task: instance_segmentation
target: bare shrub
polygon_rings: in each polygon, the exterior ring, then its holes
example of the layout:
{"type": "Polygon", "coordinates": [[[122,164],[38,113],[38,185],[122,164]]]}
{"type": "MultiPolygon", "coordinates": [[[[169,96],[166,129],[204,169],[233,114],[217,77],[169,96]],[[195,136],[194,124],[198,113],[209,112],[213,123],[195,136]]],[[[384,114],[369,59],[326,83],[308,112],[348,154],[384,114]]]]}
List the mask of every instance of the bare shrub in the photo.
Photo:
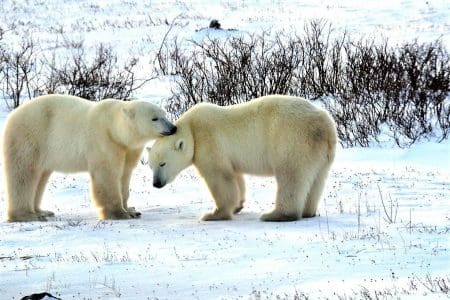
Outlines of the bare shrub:
{"type": "Polygon", "coordinates": [[[224,39],[207,38],[203,41],[190,41],[191,51],[181,51],[178,43],[164,44],[165,54],[160,64],[172,70],[176,80],[167,110],[177,116],[198,102],[210,102],[222,105],[228,105],[247,101],[253,98],[269,94],[288,94],[305,97],[313,100],[320,99],[336,120],[339,138],[345,146],[369,146],[371,142],[377,142],[383,128],[388,128],[399,146],[408,146],[423,138],[435,138],[440,141],[448,137],[450,130],[450,106],[447,99],[450,88],[450,55],[440,41],[421,44],[416,41],[396,46],[391,46],[387,39],[377,42],[371,38],[352,41],[346,33],[337,35],[329,24],[319,21],[314,21],[305,25],[303,34],[291,33],[267,32],[257,35],[232,36],[224,39]]]}
{"type": "Polygon", "coordinates": [[[177,44],[173,49],[171,59],[178,78],[171,103],[167,109],[174,114],[181,113],[196,103],[207,101],[216,103],[220,105],[227,105],[247,101],[252,98],[267,94],[283,94],[292,92],[295,87],[293,80],[294,72],[301,62],[301,58],[297,54],[301,45],[295,41],[288,41],[286,44],[280,36],[268,42],[266,32],[262,35],[254,35],[246,37],[232,37],[224,41],[208,38],[203,42],[191,41],[195,49],[188,56],[181,53],[177,44]]]}
{"type": "Polygon", "coordinates": [[[162,75],[172,75],[176,73],[176,70],[172,67],[176,64],[176,60],[178,56],[178,43],[176,38],[172,40],[172,45],[168,44],[168,39],[171,32],[174,27],[177,23],[177,19],[179,19],[182,15],[180,14],[173,19],[161,42],[159,49],[155,56],[154,62],[153,63],[157,66],[156,69],[157,72],[162,75]],[[173,51],[171,46],[174,45],[173,51]],[[171,62],[175,60],[175,63],[171,62]]]}
{"type": "Polygon", "coordinates": [[[399,205],[397,200],[393,200],[390,194],[388,194],[389,198],[389,202],[385,201],[383,194],[379,185],[377,184],[379,194],[384,213],[385,213],[385,218],[384,218],[387,223],[390,224],[396,223],[399,205]]]}
{"type": "Polygon", "coordinates": [[[106,98],[129,99],[132,93],[151,79],[144,80],[138,84],[135,75],[134,69],[138,63],[138,59],[134,58],[129,59],[121,68],[118,64],[118,59],[112,48],[101,44],[97,47],[94,57],[90,59],[82,43],[75,46],[67,60],[66,64],[57,63],[62,59],[56,59],[54,55],[50,58],[45,60],[47,67],[47,77],[42,87],[43,93],[66,93],[92,100],[101,100],[106,98]]]}
{"type": "Polygon", "coordinates": [[[35,55],[36,49],[33,40],[22,41],[17,50],[0,49],[0,68],[1,88],[6,104],[9,109],[15,109],[20,105],[24,92],[30,98],[32,97],[34,88],[32,82],[37,73],[36,68],[36,60],[35,55]]]}
{"type": "Polygon", "coordinates": [[[297,54],[302,57],[302,62],[295,77],[300,88],[296,95],[302,96],[314,100],[327,95],[335,95],[341,84],[341,77],[344,65],[342,59],[342,52],[347,36],[345,31],[341,37],[332,39],[333,29],[329,23],[319,20],[315,20],[305,24],[303,33],[292,38],[301,45],[297,54]]]}
{"type": "Polygon", "coordinates": [[[371,141],[376,141],[381,131],[381,127],[384,123],[390,130],[397,144],[401,146],[409,146],[421,138],[439,136],[439,140],[445,139],[449,135],[450,115],[449,107],[445,103],[450,87],[449,77],[450,71],[449,54],[439,41],[427,44],[420,44],[416,41],[395,47],[389,47],[386,41],[375,43],[371,41],[346,42],[344,48],[343,70],[340,86],[334,95],[336,101],[326,104],[338,123],[338,128],[341,139],[348,145],[355,145],[368,146],[371,141]]]}
{"type": "MultiPolygon", "coordinates": [[[[398,54],[399,58],[399,72],[402,76],[403,88],[399,98],[400,105],[399,116],[395,115],[396,111],[390,112],[394,120],[402,120],[399,122],[395,122],[393,127],[401,127],[402,136],[395,135],[398,144],[403,144],[402,138],[407,137],[406,143],[413,143],[421,137],[430,135],[435,128],[440,128],[441,140],[448,136],[450,127],[450,106],[445,106],[446,99],[450,90],[450,56],[440,41],[436,42],[427,44],[420,44],[416,42],[404,44],[400,49],[398,54]],[[433,124],[436,120],[437,124],[433,124]]],[[[395,130],[392,132],[399,132],[395,130]]]]}
{"type": "Polygon", "coordinates": [[[410,285],[414,286],[418,286],[417,285],[414,281],[414,279],[416,280],[431,293],[436,294],[443,294],[450,295],[450,277],[438,277],[432,278],[430,274],[427,274],[425,278],[423,279],[422,279],[417,276],[415,276],[415,278],[411,279],[411,281],[410,285]]]}
{"type": "MultiPolygon", "coordinates": [[[[32,40],[25,41],[20,44],[17,50],[11,50],[4,47],[0,43],[0,90],[9,109],[17,108],[25,98],[29,99],[41,94],[58,93],[69,94],[92,100],[101,100],[107,98],[114,98],[127,100],[131,97],[132,93],[154,78],[136,79],[135,69],[138,63],[138,59],[131,57],[121,65],[112,48],[101,44],[94,49],[95,54],[89,55],[82,41],[72,41],[65,38],[63,44],[57,43],[51,51],[36,48],[32,40]],[[57,55],[59,50],[63,55],[57,55]],[[43,55],[46,51],[47,55],[43,55]]],[[[4,33],[0,28],[0,42],[4,33]]]]}
{"type": "Polygon", "coordinates": [[[5,50],[1,42],[3,38],[5,31],[0,26],[0,71],[2,67],[1,63],[3,62],[5,50]]]}

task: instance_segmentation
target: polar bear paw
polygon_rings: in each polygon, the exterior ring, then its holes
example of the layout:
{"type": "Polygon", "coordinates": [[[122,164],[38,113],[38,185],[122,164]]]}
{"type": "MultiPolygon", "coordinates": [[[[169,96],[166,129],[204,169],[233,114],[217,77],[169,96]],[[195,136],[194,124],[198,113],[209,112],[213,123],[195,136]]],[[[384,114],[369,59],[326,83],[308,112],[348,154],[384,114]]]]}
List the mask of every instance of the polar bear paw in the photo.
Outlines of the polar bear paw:
{"type": "Polygon", "coordinates": [[[140,213],[142,212],[140,212],[135,209],[135,207],[129,207],[128,206],[127,211],[133,219],[134,218],[140,218],[142,214],[140,213]]]}
{"type": "Polygon", "coordinates": [[[132,217],[126,210],[122,209],[120,210],[112,210],[114,211],[108,210],[104,210],[101,214],[101,219],[108,220],[106,219],[113,220],[118,220],[127,219],[131,219],[132,217]]]}
{"type": "Polygon", "coordinates": [[[230,213],[223,210],[220,210],[216,209],[215,211],[208,213],[204,214],[201,219],[203,221],[212,221],[229,220],[231,219],[231,215],[230,213]]]}
{"type": "Polygon", "coordinates": [[[36,211],[36,214],[40,217],[53,217],[55,216],[54,212],[45,210],[40,210],[36,211]]]}
{"type": "Polygon", "coordinates": [[[235,208],[234,210],[234,214],[237,214],[241,212],[243,208],[243,205],[239,205],[241,206],[235,208]]]}
{"type": "Polygon", "coordinates": [[[276,210],[273,211],[265,214],[263,214],[260,218],[261,221],[278,222],[295,221],[301,219],[295,214],[285,214],[280,212],[276,210]]]}
{"type": "Polygon", "coordinates": [[[34,212],[20,212],[22,213],[9,214],[8,218],[8,222],[23,222],[42,221],[47,221],[47,218],[44,216],[34,212]]]}

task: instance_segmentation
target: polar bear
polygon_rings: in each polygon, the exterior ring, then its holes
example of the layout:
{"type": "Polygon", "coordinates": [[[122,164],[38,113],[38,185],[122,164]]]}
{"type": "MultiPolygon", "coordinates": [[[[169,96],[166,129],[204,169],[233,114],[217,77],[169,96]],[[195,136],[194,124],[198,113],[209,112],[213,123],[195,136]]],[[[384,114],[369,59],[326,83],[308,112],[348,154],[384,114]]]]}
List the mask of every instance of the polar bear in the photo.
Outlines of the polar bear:
{"type": "Polygon", "coordinates": [[[111,99],[95,102],[77,97],[65,95],[45,95],[32,100],[18,108],[9,115],[4,126],[3,139],[3,165],[5,182],[7,221],[45,221],[46,217],[53,216],[53,212],[41,210],[40,205],[45,186],[51,173],[55,171],[66,173],[88,171],[91,179],[91,198],[99,210],[100,219],[126,219],[139,216],[140,213],[127,206],[131,173],[136,166],[147,141],[156,137],[175,133],[176,128],[165,116],[165,112],[157,106],[144,101],[133,101],[127,102],[111,99]]]}
{"type": "Polygon", "coordinates": [[[177,133],[171,136],[158,138],[149,152],[149,164],[153,172],[153,186],[160,188],[172,181],[179,172],[193,163],[204,179],[215,201],[216,207],[214,211],[203,216],[201,220],[227,220],[242,209],[245,199],[245,187],[243,174],[249,174],[265,176],[276,176],[277,190],[275,209],[261,216],[262,221],[291,221],[315,216],[318,205],[330,167],[334,159],[337,140],[335,123],[326,111],[313,105],[310,101],[300,98],[278,95],[269,95],[245,103],[224,107],[206,103],[196,104],[176,121],[177,133]]]}

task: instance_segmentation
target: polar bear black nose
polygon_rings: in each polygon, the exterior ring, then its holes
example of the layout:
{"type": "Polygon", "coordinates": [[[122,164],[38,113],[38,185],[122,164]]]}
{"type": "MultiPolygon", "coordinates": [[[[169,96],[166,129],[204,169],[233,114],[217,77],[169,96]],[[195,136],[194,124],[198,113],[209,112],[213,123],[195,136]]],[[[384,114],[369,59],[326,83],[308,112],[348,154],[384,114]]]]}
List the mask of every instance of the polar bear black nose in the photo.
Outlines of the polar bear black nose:
{"type": "Polygon", "coordinates": [[[169,123],[166,125],[169,127],[162,132],[161,131],[161,135],[166,136],[171,135],[175,133],[176,133],[177,129],[177,127],[169,123]]]}
{"type": "Polygon", "coordinates": [[[157,188],[162,188],[164,185],[160,180],[159,178],[155,178],[154,177],[153,186],[157,188]]]}

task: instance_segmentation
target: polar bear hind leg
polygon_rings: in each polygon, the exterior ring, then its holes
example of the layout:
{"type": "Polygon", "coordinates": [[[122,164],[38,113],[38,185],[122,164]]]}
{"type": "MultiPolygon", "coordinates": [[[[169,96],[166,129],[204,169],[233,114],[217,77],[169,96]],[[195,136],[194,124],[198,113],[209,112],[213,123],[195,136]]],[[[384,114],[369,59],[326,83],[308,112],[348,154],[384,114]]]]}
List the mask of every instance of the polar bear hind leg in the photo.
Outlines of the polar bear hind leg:
{"type": "Polygon", "coordinates": [[[326,181],[330,167],[331,166],[326,166],[318,172],[307,198],[306,204],[303,211],[302,217],[307,218],[316,216],[317,209],[326,181]]]}
{"type": "Polygon", "coordinates": [[[295,221],[301,219],[306,202],[306,198],[311,187],[311,183],[308,177],[304,176],[298,171],[294,171],[290,172],[284,172],[276,175],[277,189],[276,201],[274,210],[261,216],[261,221],[273,221],[277,222],[288,221],[295,221]]]}
{"type": "Polygon", "coordinates": [[[13,222],[40,221],[46,221],[45,217],[35,212],[34,196],[36,192],[39,182],[39,176],[37,176],[38,171],[26,171],[26,169],[19,166],[8,166],[6,171],[9,175],[7,179],[7,205],[8,221],[13,222]]]}

